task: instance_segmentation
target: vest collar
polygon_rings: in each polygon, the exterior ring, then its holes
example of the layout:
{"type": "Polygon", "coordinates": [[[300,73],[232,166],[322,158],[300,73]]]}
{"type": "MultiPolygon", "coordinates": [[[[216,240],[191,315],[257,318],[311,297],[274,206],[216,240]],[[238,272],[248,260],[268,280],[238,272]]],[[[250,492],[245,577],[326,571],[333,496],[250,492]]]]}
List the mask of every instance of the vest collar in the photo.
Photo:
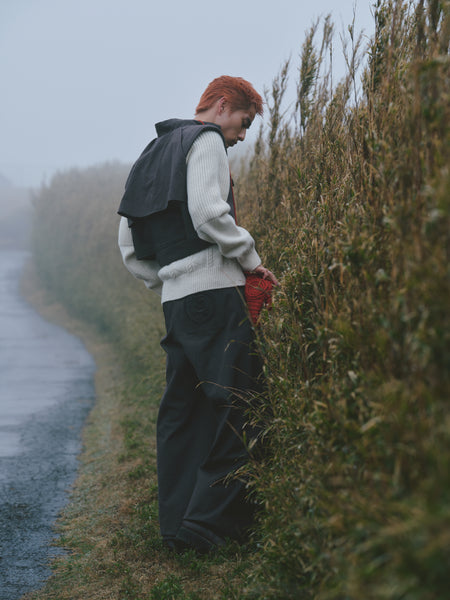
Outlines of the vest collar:
{"type": "Polygon", "coordinates": [[[221,132],[221,127],[216,124],[208,122],[203,122],[193,119],[189,120],[185,119],[178,119],[174,118],[156,123],[155,127],[158,137],[160,137],[177,129],[181,127],[196,125],[206,125],[211,126],[218,129],[219,132],[221,132]]]}

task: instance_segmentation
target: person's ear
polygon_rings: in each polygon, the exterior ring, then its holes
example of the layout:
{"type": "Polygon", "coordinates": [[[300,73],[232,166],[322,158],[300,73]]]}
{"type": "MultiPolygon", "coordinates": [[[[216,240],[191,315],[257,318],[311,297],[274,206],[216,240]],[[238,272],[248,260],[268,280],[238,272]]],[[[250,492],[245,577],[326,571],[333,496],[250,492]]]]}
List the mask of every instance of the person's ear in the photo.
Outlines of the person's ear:
{"type": "Polygon", "coordinates": [[[226,101],[224,97],[223,97],[219,99],[219,114],[223,114],[225,110],[226,101]]]}

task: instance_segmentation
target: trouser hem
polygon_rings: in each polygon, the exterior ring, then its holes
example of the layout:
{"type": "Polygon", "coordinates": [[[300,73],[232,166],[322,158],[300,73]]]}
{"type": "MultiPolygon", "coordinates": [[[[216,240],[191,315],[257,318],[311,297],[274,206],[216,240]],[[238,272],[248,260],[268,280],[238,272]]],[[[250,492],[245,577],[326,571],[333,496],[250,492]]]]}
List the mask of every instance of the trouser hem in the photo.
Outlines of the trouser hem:
{"type": "Polygon", "coordinates": [[[176,541],[185,544],[201,553],[207,553],[221,546],[225,545],[225,540],[211,531],[195,523],[183,521],[176,537],[176,541]]]}

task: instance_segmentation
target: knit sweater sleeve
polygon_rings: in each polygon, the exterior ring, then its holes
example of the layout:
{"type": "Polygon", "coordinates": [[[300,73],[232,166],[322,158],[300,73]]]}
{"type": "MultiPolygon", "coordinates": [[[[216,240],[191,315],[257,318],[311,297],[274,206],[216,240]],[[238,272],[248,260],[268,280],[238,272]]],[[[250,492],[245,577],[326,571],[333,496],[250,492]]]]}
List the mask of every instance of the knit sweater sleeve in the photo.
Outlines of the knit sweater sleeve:
{"type": "Polygon", "coordinates": [[[227,156],[220,135],[212,131],[205,131],[196,139],[187,156],[187,180],[188,208],[195,229],[199,237],[206,241],[217,244],[222,255],[228,258],[234,258],[238,261],[244,271],[250,271],[262,263],[256,250],[254,240],[247,230],[237,225],[230,212],[230,208],[227,200],[230,182],[230,176],[227,156]]]}

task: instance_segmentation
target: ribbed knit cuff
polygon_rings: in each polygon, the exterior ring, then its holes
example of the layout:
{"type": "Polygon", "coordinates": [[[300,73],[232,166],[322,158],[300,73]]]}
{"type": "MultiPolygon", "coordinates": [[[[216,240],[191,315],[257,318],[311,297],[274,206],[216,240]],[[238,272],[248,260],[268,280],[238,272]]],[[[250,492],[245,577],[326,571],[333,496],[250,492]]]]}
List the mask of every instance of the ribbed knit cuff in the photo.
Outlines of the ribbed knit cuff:
{"type": "Polygon", "coordinates": [[[251,251],[242,256],[238,258],[238,261],[244,271],[251,271],[261,264],[261,260],[256,250],[252,249],[251,251]]]}

